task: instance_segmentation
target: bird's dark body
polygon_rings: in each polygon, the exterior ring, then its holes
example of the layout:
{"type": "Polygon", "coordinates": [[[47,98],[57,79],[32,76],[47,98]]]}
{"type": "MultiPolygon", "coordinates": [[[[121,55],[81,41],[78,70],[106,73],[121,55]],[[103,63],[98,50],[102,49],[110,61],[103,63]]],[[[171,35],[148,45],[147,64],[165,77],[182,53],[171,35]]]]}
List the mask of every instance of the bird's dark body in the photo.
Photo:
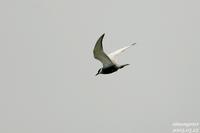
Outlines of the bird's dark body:
{"type": "Polygon", "coordinates": [[[100,73],[105,74],[109,74],[114,72],[118,70],[119,68],[115,65],[113,65],[108,67],[102,68],[102,72],[100,73]]]}

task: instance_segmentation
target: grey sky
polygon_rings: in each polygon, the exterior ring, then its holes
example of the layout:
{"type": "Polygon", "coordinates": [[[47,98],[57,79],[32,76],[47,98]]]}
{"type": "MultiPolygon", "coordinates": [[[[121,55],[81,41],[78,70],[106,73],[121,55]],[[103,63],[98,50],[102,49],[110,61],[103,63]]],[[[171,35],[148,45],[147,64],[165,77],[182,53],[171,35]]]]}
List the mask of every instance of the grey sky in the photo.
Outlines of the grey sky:
{"type": "Polygon", "coordinates": [[[199,6],[200,2],[196,0],[169,0],[165,1],[157,0],[127,0],[111,1],[103,0],[99,1],[95,0],[25,0],[2,0],[0,3],[0,59],[1,63],[0,68],[0,132],[3,133],[148,133],[169,133],[173,131],[172,123],[177,122],[200,122],[200,96],[200,86],[199,82],[200,76],[200,51],[200,41],[199,37],[200,33],[200,10],[199,6]],[[96,41],[105,32],[104,44],[105,50],[109,52],[130,44],[136,42],[137,44],[129,49],[118,57],[120,63],[129,63],[131,65],[122,69],[117,72],[110,75],[106,75],[94,76],[102,64],[94,59],[92,51],[96,41]]]}

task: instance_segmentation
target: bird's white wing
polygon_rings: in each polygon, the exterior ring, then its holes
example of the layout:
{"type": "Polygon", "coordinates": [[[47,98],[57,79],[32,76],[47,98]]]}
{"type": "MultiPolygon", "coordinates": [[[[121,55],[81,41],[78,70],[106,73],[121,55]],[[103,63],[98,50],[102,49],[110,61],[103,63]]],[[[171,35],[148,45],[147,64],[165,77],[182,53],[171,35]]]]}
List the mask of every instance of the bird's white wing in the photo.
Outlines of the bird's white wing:
{"type": "Polygon", "coordinates": [[[95,58],[100,61],[103,65],[103,67],[107,67],[113,65],[114,64],[111,60],[106,54],[103,49],[102,42],[105,34],[103,34],[97,41],[96,43],[93,51],[94,57],[95,58]]]}
{"type": "Polygon", "coordinates": [[[117,55],[118,55],[123,52],[130,47],[136,44],[137,43],[134,43],[129,46],[126,46],[113,52],[109,54],[108,55],[109,58],[113,61],[117,60],[115,59],[117,55]]]}

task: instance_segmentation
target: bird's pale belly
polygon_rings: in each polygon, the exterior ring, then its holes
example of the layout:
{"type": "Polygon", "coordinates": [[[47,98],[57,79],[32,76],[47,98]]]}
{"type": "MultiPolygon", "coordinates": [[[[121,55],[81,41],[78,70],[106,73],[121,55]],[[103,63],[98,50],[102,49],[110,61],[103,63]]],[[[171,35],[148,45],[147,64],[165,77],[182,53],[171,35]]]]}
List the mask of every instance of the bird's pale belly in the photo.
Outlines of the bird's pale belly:
{"type": "Polygon", "coordinates": [[[114,72],[118,70],[118,67],[113,65],[114,66],[107,67],[102,69],[102,74],[109,74],[114,72]]]}

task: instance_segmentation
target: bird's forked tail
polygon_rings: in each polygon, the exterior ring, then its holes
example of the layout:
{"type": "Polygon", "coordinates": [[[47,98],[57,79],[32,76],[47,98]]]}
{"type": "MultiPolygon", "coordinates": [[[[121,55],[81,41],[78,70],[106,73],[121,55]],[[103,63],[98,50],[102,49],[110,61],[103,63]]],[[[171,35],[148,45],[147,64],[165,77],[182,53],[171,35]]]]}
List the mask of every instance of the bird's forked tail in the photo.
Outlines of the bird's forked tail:
{"type": "Polygon", "coordinates": [[[120,66],[119,65],[119,69],[120,69],[128,65],[131,65],[129,64],[125,64],[120,66]]]}

